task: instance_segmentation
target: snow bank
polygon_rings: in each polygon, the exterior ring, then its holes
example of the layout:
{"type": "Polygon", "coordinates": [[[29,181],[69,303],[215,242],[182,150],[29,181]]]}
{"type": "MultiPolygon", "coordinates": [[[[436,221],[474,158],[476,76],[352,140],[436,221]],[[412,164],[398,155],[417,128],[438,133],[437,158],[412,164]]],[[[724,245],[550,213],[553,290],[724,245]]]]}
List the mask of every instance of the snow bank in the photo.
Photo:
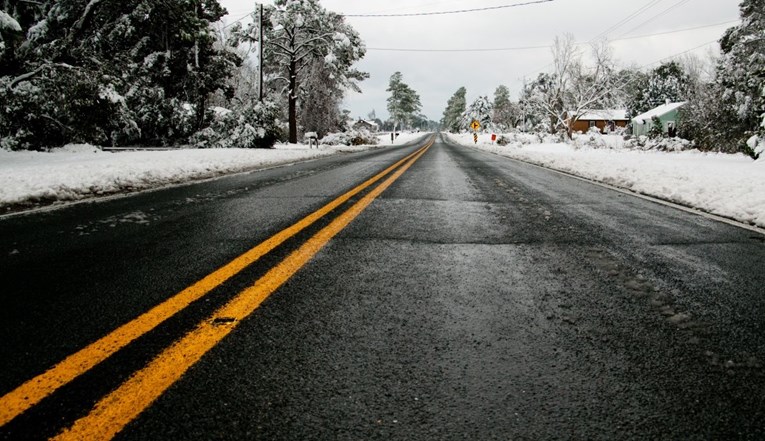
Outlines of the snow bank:
{"type": "MultiPolygon", "coordinates": [[[[500,146],[491,143],[490,135],[479,135],[479,142],[475,147],[501,155],[537,164],[634,191],[762,227],[765,227],[765,191],[761,188],[765,178],[765,160],[755,161],[742,154],[704,153],[694,150],[678,152],[640,151],[618,148],[598,148],[562,143],[542,143],[523,145],[516,143],[500,146]]],[[[452,140],[467,146],[474,146],[472,134],[450,135],[452,140]]]]}
{"type": "MultiPolygon", "coordinates": [[[[103,152],[97,147],[86,145],[70,145],[47,153],[26,151],[14,152],[0,150],[0,207],[41,202],[71,201],[101,195],[152,188],[198,179],[214,177],[224,174],[331,155],[346,150],[345,146],[315,148],[311,149],[306,145],[278,145],[273,149],[189,149],[166,151],[131,151],[115,153],[103,152]]],[[[367,149],[374,146],[356,146],[353,151],[367,149]]]]}
{"type": "Polygon", "coordinates": [[[391,143],[391,132],[385,132],[377,134],[377,136],[379,145],[399,145],[411,142],[424,136],[427,133],[419,132],[399,132],[399,136],[391,143]]]}

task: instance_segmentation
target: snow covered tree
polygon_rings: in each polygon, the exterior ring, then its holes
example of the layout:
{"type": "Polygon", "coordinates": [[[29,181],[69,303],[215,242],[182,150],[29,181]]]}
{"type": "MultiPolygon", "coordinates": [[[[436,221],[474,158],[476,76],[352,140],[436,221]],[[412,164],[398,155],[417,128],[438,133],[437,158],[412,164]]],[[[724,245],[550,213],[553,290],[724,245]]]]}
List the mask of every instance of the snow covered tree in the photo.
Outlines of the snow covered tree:
{"type": "MultiPolygon", "coordinates": [[[[324,9],[317,0],[276,0],[273,6],[264,7],[264,71],[268,76],[268,81],[277,92],[284,97],[287,105],[288,139],[290,143],[297,143],[299,105],[301,100],[315,109],[317,104],[328,98],[330,104],[339,103],[338,97],[347,89],[360,91],[356,82],[368,78],[368,74],[356,70],[351,66],[365,55],[365,47],[358,33],[345,20],[343,16],[324,9]],[[328,90],[314,89],[306,86],[320,84],[332,90],[331,96],[325,96],[328,90]]],[[[235,29],[239,42],[258,42],[257,26],[253,24],[245,31],[235,29]]]]}
{"type": "Polygon", "coordinates": [[[493,122],[496,127],[501,130],[506,130],[515,127],[518,122],[520,112],[517,105],[510,100],[510,96],[509,89],[503,85],[499,85],[495,91],[494,95],[492,119],[493,122]]]}
{"type": "Polygon", "coordinates": [[[762,125],[765,112],[765,44],[763,37],[765,31],[765,0],[745,0],[740,4],[741,24],[728,29],[720,41],[722,53],[716,64],[715,76],[711,82],[703,81],[707,75],[704,62],[697,70],[701,70],[700,81],[693,81],[689,102],[680,111],[678,124],[679,134],[683,137],[694,140],[700,149],[728,152],[745,152],[756,157],[764,144],[765,129],[762,125]]]}
{"type": "Polygon", "coordinates": [[[343,126],[343,116],[340,108],[343,100],[344,90],[335,82],[331,71],[323,68],[324,60],[315,60],[315,66],[309,70],[313,73],[307,76],[301,89],[300,124],[305,132],[316,132],[320,138],[329,133],[341,131],[343,126]]]}
{"type": "Polygon", "coordinates": [[[568,115],[566,99],[571,87],[574,73],[581,56],[580,52],[576,46],[572,35],[568,34],[563,37],[556,37],[552,48],[553,58],[553,74],[540,74],[536,80],[531,83],[527,99],[531,102],[533,108],[537,109],[546,115],[550,122],[550,133],[555,133],[567,128],[566,120],[568,115]]]}
{"type": "Polygon", "coordinates": [[[722,92],[722,105],[725,111],[721,118],[728,126],[728,133],[720,139],[724,149],[734,151],[746,150],[744,142],[758,133],[763,134],[765,128],[761,127],[763,115],[765,111],[765,97],[762,92],[765,87],[765,0],[743,0],[740,5],[741,24],[728,29],[720,41],[722,53],[718,66],[716,84],[722,92]]]}
{"type": "Polygon", "coordinates": [[[13,57],[16,44],[20,39],[22,30],[21,26],[16,19],[7,14],[4,10],[0,9],[0,70],[5,63],[5,59],[13,57]]]}
{"type": "Polygon", "coordinates": [[[10,148],[29,148],[75,141],[103,144],[166,144],[186,141],[190,135],[208,124],[207,100],[211,93],[220,88],[240,60],[234,54],[217,46],[209,25],[224,15],[225,11],[216,0],[136,0],[121,2],[102,0],[46,0],[35,2],[37,15],[21,11],[24,40],[19,44],[12,64],[3,66],[0,100],[9,104],[1,110],[0,133],[10,148]]]}
{"type": "Polygon", "coordinates": [[[385,90],[391,93],[387,101],[387,108],[394,123],[394,132],[397,126],[411,125],[411,124],[421,108],[420,97],[410,86],[403,82],[403,77],[401,72],[395,72],[390,78],[389,87],[385,90]]]}
{"type": "Polygon", "coordinates": [[[671,61],[663,64],[653,70],[638,84],[637,93],[630,101],[628,105],[628,109],[633,116],[647,111],[663,104],[668,100],[672,102],[684,101],[688,99],[691,88],[691,79],[684,71],[681,65],[675,61],[671,61]]]}
{"type": "Polygon", "coordinates": [[[487,96],[480,96],[472,103],[468,107],[461,117],[461,129],[468,129],[473,121],[478,121],[481,125],[481,130],[489,130],[492,125],[492,121],[491,117],[492,113],[492,105],[487,96]]]}
{"type": "Polygon", "coordinates": [[[466,109],[466,91],[465,87],[460,87],[448,101],[441,120],[442,129],[455,133],[459,132],[461,128],[461,118],[466,109]]]}
{"type": "Polygon", "coordinates": [[[556,37],[552,48],[553,56],[553,72],[540,74],[536,80],[525,86],[522,97],[526,112],[548,120],[550,133],[565,133],[571,138],[573,123],[587,110],[597,108],[607,108],[617,101],[618,96],[615,84],[616,76],[611,50],[607,42],[596,42],[591,45],[590,57],[593,64],[584,64],[582,54],[576,44],[572,35],[567,34],[562,37],[556,37]]]}
{"type": "Polygon", "coordinates": [[[630,105],[634,97],[641,93],[641,90],[647,82],[647,78],[648,74],[644,72],[637,67],[627,67],[615,72],[614,81],[615,86],[613,100],[614,108],[620,108],[627,109],[628,116],[632,117],[636,115],[635,110],[630,105]]]}

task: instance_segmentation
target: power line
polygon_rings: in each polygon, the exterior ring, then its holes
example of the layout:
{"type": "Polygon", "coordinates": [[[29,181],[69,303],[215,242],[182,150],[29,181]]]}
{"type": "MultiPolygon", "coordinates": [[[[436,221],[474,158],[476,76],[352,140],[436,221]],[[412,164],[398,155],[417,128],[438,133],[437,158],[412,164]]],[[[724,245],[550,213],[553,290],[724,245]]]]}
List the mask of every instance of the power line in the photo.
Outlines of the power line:
{"type": "Polygon", "coordinates": [[[376,51],[405,52],[487,52],[510,51],[540,49],[547,49],[551,47],[548,45],[541,45],[539,46],[525,46],[519,47],[497,48],[486,48],[464,49],[429,49],[407,48],[384,48],[368,47],[367,50],[376,51]]]}
{"type": "Polygon", "coordinates": [[[554,0],[536,0],[526,2],[489,7],[468,9],[445,11],[412,13],[394,14],[341,14],[345,17],[362,18],[382,18],[403,17],[426,16],[456,14],[474,12],[494,10],[511,8],[523,6],[553,2],[554,0]]]}
{"type": "Polygon", "coordinates": [[[663,0],[654,0],[649,3],[641,7],[630,14],[626,17],[605,30],[600,33],[591,39],[590,41],[594,41],[601,37],[609,35],[608,33],[622,26],[636,17],[646,10],[657,4],[663,0]]]}
{"type": "Polygon", "coordinates": [[[735,19],[708,25],[704,25],[672,31],[668,31],[649,34],[644,34],[636,36],[627,37],[623,37],[609,41],[620,41],[636,39],[649,37],[663,35],[671,34],[681,32],[701,29],[708,28],[736,23],[740,20],[739,19],[735,19]]]}
{"type": "Polygon", "coordinates": [[[652,62],[646,64],[640,67],[643,68],[668,60],[673,59],[681,55],[683,55],[717,42],[717,40],[712,40],[682,52],[674,54],[652,62]]]}
{"type": "Polygon", "coordinates": [[[663,11],[653,16],[647,20],[634,27],[628,31],[621,34],[620,36],[626,35],[641,27],[655,19],[665,15],[672,10],[689,2],[691,0],[680,0],[680,1],[671,6],[663,11]]]}
{"type": "Polygon", "coordinates": [[[380,14],[389,13],[395,11],[409,10],[417,8],[425,7],[430,6],[437,5],[445,3],[454,3],[458,0],[443,0],[441,1],[433,2],[425,4],[411,6],[391,8],[372,12],[368,12],[365,14],[380,14]]]}
{"type": "MultiPolygon", "coordinates": [[[[447,49],[408,48],[390,48],[368,47],[367,50],[374,51],[407,52],[488,52],[515,51],[541,49],[548,49],[552,47],[551,45],[538,45],[534,46],[525,46],[498,48],[447,49]]],[[[712,24],[674,30],[628,37],[611,40],[611,42],[636,39],[664,35],[672,34],[689,31],[731,24],[739,21],[733,20],[712,24]]],[[[580,42],[574,44],[581,45],[588,43],[580,42]]]]}
{"type": "Polygon", "coordinates": [[[254,10],[243,16],[237,19],[223,27],[222,29],[225,29],[230,27],[239,22],[240,22],[245,19],[252,16],[252,14],[256,12],[254,10]]]}
{"type": "MultiPolygon", "coordinates": [[[[399,17],[408,17],[423,16],[442,15],[475,12],[510,8],[538,4],[554,2],[556,0],[535,0],[533,1],[489,7],[448,11],[428,12],[396,14],[338,14],[345,17],[362,18],[399,17]]],[[[237,19],[222,28],[225,29],[251,16],[255,12],[254,10],[249,13],[237,19]]]]}
{"type": "MultiPolygon", "coordinates": [[[[607,36],[608,33],[620,27],[639,15],[646,10],[663,0],[652,0],[651,2],[637,9],[621,20],[589,40],[589,42],[592,42],[599,38],[603,36],[607,36]]],[[[553,63],[550,63],[535,69],[523,75],[524,79],[528,75],[545,69],[553,65],[553,63]]]]}

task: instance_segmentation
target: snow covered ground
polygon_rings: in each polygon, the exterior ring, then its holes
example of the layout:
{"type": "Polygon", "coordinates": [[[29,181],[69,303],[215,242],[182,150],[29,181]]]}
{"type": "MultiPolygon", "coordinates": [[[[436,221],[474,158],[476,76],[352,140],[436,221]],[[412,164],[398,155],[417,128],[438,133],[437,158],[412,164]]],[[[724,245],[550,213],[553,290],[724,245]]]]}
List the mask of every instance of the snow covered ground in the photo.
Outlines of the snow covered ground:
{"type": "MultiPolygon", "coordinates": [[[[306,145],[278,145],[273,149],[189,149],[165,151],[128,151],[116,153],[104,152],[95,147],[86,145],[75,145],[47,152],[12,152],[0,150],[0,213],[16,206],[29,204],[73,201],[99,196],[154,188],[233,173],[311,159],[344,152],[353,152],[392,145],[388,134],[381,134],[379,146],[323,146],[311,149],[306,145]]],[[[423,135],[418,133],[402,133],[396,141],[396,145],[410,141],[423,135]]]]}
{"type": "Polygon", "coordinates": [[[679,152],[642,151],[615,148],[600,148],[578,147],[563,143],[510,144],[503,146],[492,144],[489,134],[480,134],[478,144],[474,146],[472,134],[448,135],[456,142],[505,156],[529,162],[648,195],[761,227],[765,226],[765,158],[755,161],[742,154],[703,153],[695,150],[679,152]]]}

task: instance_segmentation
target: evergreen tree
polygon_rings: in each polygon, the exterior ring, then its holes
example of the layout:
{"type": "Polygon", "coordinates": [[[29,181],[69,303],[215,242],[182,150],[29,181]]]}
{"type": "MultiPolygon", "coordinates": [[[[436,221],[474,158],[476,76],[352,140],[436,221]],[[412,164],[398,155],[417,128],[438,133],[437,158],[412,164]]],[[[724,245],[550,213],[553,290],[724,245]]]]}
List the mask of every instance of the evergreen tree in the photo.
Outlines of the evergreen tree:
{"type": "MultiPolygon", "coordinates": [[[[365,47],[359,35],[345,20],[343,16],[327,10],[321,6],[318,0],[275,0],[274,5],[264,8],[264,72],[269,74],[272,89],[284,98],[287,105],[288,141],[296,144],[298,135],[298,118],[300,101],[308,105],[303,114],[304,118],[318,104],[328,99],[330,104],[339,105],[344,90],[349,89],[360,91],[356,82],[369,78],[367,74],[352,68],[353,64],[365,56],[365,47]]],[[[239,42],[257,42],[258,36],[257,27],[253,24],[244,32],[238,26],[234,33],[239,42]]],[[[312,126],[323,131],[327,126],[312,126]]],[[[332,113],[339,113],[339,108],[335,108],[332,113]]]]}
{"type": "Polygon", "coordinates": [[[216,0],[136,0],[120,2],[103,0],[47,0],[36,2],[36,15],[25,9],[15,8],[23,25],[24,40],[17,46],[12,62],[4,64],[0,83],[0,100],[7,104],[1,110],[0,133],[6,140],[5,148],[31,148],[74,141],[107,144],[145,143],[162,144],[187,141],[189,135],[209,124],[207,101],[212,92],[220,88],[240,60],[232,53],[217,45],[210,25],[226,13],[216,0]]]}
{"type": "Polygon", "coordinates": [[[752,136],[765,133],[765,128],[761,127],[763,115],[765,111],[765,37],[765,0],[743,0],[740,5],[741,24],[728,29],[720,41],[722,55],[719,61],[715,85],[720,89],[723,112],[719,120],[724,121],[727,126],[720,140],[725,150],[734,151],[746,150],[745,141],[752,136]]]}
{"type": "Polygon", "coordinates": [[[616,72],[614,82],[619,86],[615,88],[614,107],[627,109],[628,117],[637,116],[636,103],[635,97],[639,95],[647,83],[648,74],[642,71],[637,67],[629,67],[616,72]]]}
{"type": "Polygon", "coordinates": [[[468,129],[473,121],[478,121],[481,125],[481,130],[489,130],[492,124],[491,114],[492,116],[492,106],[487,96],[480,96],[466,109],[461,118],[461,127],[464,129],[468,129]]]}
{"type": "Polygon", "coordinates": [[[412,125],[415,117],[421,108],[420,97],[410,86],[403,82],[403,77],[400,72],[396,72],[390,77],[389,86],[386,90],[391,93],[387,101],[387,108],[394,123],[394,130],[396,130],[396,126],[412,125]]]}
{"type": "Polygon", "coordinates": [[[691,88],[691,83],[690,79],[678,62],[673,61],[663,64],[653,70],[645,77],[637,76],[637,93],[633,96],[628,105],[629,112],[634,116],[664,104],[668,100],[672,102],[684,101],[688,99],[691,88]]]}
{"type": "Polygon", "coordinates": [[[465,87],[460,87],[448,101],[441,120],[441,124],[444,130],[454,133],[458,133],[461,128],[461,118],[466,109],[466,91],[465,87]]]}
{"type": "Polygon", "coordinates": [[[741,24],[728,29],[720,41],[722,55],[718,60],[714,79],[709,83],[697,85],[688,104],[680,110],[678,127],[680,136],[694,140],[701,149],[728,152],[745,152],[756,157],[765,146],[765,129],[762,125],[765,114],[765,42],[762,37],[765,27],[765,0],[746,0],[741,3],[741,24]]]}
{"type": "Polygon", "coordinates": [[[519,111],[518,106],[511,102],[510,98],[509,89],[503,85],[499,85],[495,91],[493,105],[492,120],[495,126],[500,130],[506,130],[515,127],[519,118],[519,111]]]}

